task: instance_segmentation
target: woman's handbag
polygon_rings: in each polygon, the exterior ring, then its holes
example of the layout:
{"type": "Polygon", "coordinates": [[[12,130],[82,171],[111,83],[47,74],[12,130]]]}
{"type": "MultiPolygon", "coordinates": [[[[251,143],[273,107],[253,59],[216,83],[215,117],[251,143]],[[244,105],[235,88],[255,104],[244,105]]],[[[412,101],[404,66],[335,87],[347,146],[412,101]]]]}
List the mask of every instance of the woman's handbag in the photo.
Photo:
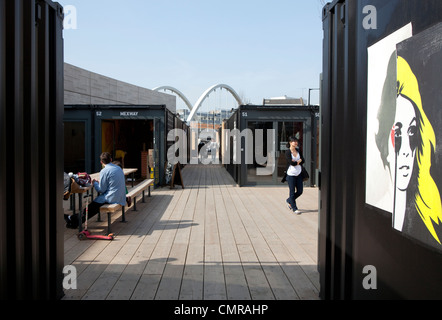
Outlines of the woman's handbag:
{"type": "MultiPolygon", "coordinates": [[[[306,169],[302,166],[301,176],[304,182],[308,181],[310,178],[309,174],[306,169]]],[[[284,171],[283,177],[282,178],[281,183],[285,183],[287,180],[287,171],[284,171]]]]}
{"type": "Polygon", "coordinates": [[[284,171],[283,177],[281,181],[281,183],[285,183],[287,180],[287,171],[284,171]]]}
{"type": "Polygon", "coordinates": [[[309,180],[310,178],[309,174],[303,165],[302,168],[301,176],[304,182],[309,180]]]}

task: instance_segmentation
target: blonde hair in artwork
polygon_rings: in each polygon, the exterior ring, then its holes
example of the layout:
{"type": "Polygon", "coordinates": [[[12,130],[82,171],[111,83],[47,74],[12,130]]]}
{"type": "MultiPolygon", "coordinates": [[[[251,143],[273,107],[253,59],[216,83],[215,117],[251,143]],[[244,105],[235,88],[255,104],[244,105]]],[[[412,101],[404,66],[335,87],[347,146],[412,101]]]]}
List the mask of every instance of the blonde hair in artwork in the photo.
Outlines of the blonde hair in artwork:
{"type": "Polygon", "coordinates": [[[417,187],[417,191],[415,195],[415,206],[420,216],[428,230],[437,242],[441,244],[433,224],[439,225],[442,221],[442,208],[440,194],[437,186],[430,173],[431,165],[431,157],[436,148],[436,138],[433,128],[424,111],[422,105],[422,101],[417,80],[409,65],[406,60],[399,56],[397,60],[397,96],[401,95],[410,101],[415,105],[416,112],[419,112],[418,119],[418,125],[420,137],[420,143],[418,143],[416,154],[416,163],[418,167],[417,187]]]}

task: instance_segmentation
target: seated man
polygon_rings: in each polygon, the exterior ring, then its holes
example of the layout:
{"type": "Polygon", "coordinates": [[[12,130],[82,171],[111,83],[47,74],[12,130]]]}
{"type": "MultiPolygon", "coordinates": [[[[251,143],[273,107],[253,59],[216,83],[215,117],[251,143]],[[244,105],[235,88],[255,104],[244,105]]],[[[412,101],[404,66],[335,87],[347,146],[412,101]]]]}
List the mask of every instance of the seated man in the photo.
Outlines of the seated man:
{"type": "MultiPolygon", "coordinates": [[[[123,170],[118,166],[112,163],[112,159],[110,153],[105,152],[100,155],[101,164],[105,167],[100,171],[100,182],[94,179],[92,183],[96,191],[101,194],[93,201],[89,204],[88,211],[88,217],[90,218],[98,214],[101,206],[105,204],[119,204],[122,206],[126,206],[126,199],[125,178],[123,170]]],[[[74,214],[66,219],[68,229],[69,228],[77,228],[79,223],[78,219],[78,215],[74,214]]],[[[84,209],[83,216],[83,223],[85,219],[86,209],[84,209]]]]}

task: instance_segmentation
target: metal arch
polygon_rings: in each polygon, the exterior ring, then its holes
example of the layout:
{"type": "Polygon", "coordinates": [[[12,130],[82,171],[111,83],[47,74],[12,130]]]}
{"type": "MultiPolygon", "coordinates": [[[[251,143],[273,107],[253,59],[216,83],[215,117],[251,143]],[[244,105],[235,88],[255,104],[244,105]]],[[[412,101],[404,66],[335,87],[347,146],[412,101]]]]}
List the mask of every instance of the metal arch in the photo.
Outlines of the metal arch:
{"type": "Polygon", "coordinates": [[[154,88],[153,91],[168,90],[178,95],[185,103],[189,109],[191,112],[193,108],[193,106],[192,105],[182,92],[181,92],[177,89],[170,86],[162,86],[160,87],[154,88]]]}
{"type": "Polygon", "coordinates": [[[234,89],[229,86],[225,84],[217,84],[207,89],[199,99],[191,111],[191,112],[187,120],[187,123],[190,123],[197,112],[202,105],[205,99],[214,91],[219,88],[225,89],[231,93],[234,98],[235,98],[239,105],[243,104],[241,99],[234,89]]]}

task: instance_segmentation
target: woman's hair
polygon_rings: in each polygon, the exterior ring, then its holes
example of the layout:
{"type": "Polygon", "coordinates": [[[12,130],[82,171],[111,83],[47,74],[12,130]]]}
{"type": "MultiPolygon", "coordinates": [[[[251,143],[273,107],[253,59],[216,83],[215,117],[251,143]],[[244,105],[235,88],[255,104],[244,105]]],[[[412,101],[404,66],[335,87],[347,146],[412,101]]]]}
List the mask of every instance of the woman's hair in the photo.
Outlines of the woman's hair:
{"type": "Polygon", "coordinates": [[[417,145],[415,165],[418,169],[417,180],[417,189],[415,195],[415,206],[419,214],[432,236],[441,244],[434,228],[433,222],[438,225],[442,220],[442,210],[440,194],[436,184],[433,179],[430,173],[432,155],[435,151],[436,143],[435,133],[423,109],[421,97],[417,80],[408,63],[400,55],[397,59],[397,96],[401,96],[411,102],[416,110],[419,141],[417,145]]]}
{"type": "Polygon", "coordinates": [[[299,139],[295,138],[297,137],[292,136],[290,137],[289,138],[289,149],[293,152],[297,149],[291,145],[290,142],[298,142],[299,144],[299,139]]]}
{"type": "Polygon", "coordinates": [[[396,100],[397,96],[396,93],[397,77],[396,73],[397,65],[397,57],[395,51],[390,57],[387,68],[386,78],[383,87],[380,106],[378,112],[377,117],[379,124],[379,129],[375,137],[376,144],[379,151],[384,168],[387,167],[390,171],[393,169],[388,161],[389,147],[388,148],[390,134],[394,123],[396,108],[396,100]]]}

